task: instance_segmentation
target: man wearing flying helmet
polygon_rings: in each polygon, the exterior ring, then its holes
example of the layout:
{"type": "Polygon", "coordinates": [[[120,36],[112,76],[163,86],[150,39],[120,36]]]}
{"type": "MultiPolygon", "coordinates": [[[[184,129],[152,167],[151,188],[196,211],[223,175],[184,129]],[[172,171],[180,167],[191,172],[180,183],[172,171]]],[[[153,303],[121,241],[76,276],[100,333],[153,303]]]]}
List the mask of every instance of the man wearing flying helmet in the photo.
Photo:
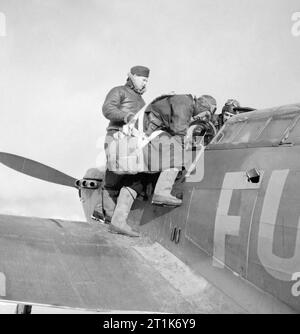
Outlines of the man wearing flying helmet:
{"type": "Polygon", "coordinates": [[[217,130],[219,130],[225,123],[228,119],[235,115],[246,112],[251,111],[256,109],[252,108],[246,107],[241,107],[240,103],[237,100],[233,99],[228,99],[222,109],[222,113],[218,115],[219,116],[215,118],[214,124],[217,130]]]}
{"type": "MultiPolygon", "coordinates": [[[[180,95],[175,94],[171,95],[164,95],[154,100],[145,110],[145,131],[148,136],[156,130],[164,130],[163,135],[156,138],[150,143],[151,155],[159,157],[160,145],[165,146],[165,152],[170,151],[171,141],[172,140],[173,159],[168,157],[157,163],[161,172],[156,184],[151,204],[171,206],[178,206],[182,204],[182,200],[176,197],[171,194],[172,188],[179,171],[182,169],[183,165],[176,165],[176,157],[182,156],[183,145],[186,134],[191,122],[198,119],[209,120],[216,109],[216,101],[211,95],[203,95],[198,98],[191,95],[180,95]]],[[[181,160],[177,159],[178,163],[181,160]]]]}

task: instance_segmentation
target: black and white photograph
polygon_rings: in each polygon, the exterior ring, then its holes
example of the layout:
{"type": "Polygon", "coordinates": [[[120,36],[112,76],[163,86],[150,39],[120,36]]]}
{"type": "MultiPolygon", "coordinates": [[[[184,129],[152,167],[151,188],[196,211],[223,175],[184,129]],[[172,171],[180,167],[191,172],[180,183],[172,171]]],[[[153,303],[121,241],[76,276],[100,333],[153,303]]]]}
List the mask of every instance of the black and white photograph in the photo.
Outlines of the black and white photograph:
{"type": "Polygon", "coordinates": [[[0,314],[92,314],[98,316],[97,329],[123,329],[133,332],[139,329],[201,329],[201,316],[227,314],[300,314],[300,0],[0,0],[0,314]]]}

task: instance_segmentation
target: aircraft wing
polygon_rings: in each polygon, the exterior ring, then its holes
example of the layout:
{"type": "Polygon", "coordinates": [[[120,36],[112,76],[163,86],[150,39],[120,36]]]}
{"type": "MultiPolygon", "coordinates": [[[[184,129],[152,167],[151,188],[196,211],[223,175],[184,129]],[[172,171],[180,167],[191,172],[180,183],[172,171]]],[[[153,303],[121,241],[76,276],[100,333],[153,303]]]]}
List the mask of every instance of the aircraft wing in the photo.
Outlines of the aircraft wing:
{"type": "Polygon", "coordinates": [[[102,311],[117,312],[156,312],[179,313],[242,313],[246,311],[204,279],[195,275],[174,256],[157,243],[151,242],[144,238],[134,240],[123,236],[109,233],[104,225],[91,225],[86,223],[51,219],[34,218],[0,215],[0,298],[4,301],[18,301],[30,304],[34,303],[102,311]]]}

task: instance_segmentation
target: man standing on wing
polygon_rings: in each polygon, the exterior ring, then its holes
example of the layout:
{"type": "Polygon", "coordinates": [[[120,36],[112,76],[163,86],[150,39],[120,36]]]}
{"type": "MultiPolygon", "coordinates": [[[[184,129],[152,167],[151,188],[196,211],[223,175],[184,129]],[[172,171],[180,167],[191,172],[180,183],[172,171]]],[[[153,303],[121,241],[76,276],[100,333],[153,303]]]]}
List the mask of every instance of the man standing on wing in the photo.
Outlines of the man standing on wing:
{"type": "MultiPolygon", "coordinates": [[[[133,66],[130,71],[125,85],[115,87],[111,89],[107,95],[102,108],[103,115],[110,121],[108,127],[105,142],[108,146],[112,138],[118,138],[118,134],[123,131],[125,125],[129,125],[131,120],[139,110],[144,107],[145,102],[142,96],[146,89],[150,70],[144,66],[133,66]]],[[[137,195],[142,189],[140,177],[138,174],[128,175],[121,175],[112,170],[106,169],[103,193],[103,210],[105,222],[110,224],[110,231],[125,234],[131,236],[138,236],[138,233],[134,232],[127,223],[126,220],[132,205],[137,195]]]]}

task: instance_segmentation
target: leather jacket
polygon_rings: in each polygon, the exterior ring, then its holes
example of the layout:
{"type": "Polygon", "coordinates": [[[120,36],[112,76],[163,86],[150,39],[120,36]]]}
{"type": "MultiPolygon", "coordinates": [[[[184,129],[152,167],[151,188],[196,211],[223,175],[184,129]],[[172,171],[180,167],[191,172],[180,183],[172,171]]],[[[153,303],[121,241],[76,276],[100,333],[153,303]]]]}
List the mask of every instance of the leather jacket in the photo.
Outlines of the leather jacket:
{"type": "Polygon", "coordinates": [[[107,95],[102,108],[103,115],[110,121],[107,131],[112,130],[119,130],[122,126],[128,122],[129,116],[134,115],[146,104],[140,93],[136,92],[131,82],[127,81],[125,85],[112,88],[107,95]]]}
{"type": "Polygon", "coordinates": [[[162,96],[153,101],[145,110],[145,121],[144,125],[146,134],[149,135],[154,131],[160,129],[166,131],[172,135],[185,136],[190,123],[192,117],[195,111],[195,103],[194,99],[192,95],[172,95],[168,96],[162,96]]]}

